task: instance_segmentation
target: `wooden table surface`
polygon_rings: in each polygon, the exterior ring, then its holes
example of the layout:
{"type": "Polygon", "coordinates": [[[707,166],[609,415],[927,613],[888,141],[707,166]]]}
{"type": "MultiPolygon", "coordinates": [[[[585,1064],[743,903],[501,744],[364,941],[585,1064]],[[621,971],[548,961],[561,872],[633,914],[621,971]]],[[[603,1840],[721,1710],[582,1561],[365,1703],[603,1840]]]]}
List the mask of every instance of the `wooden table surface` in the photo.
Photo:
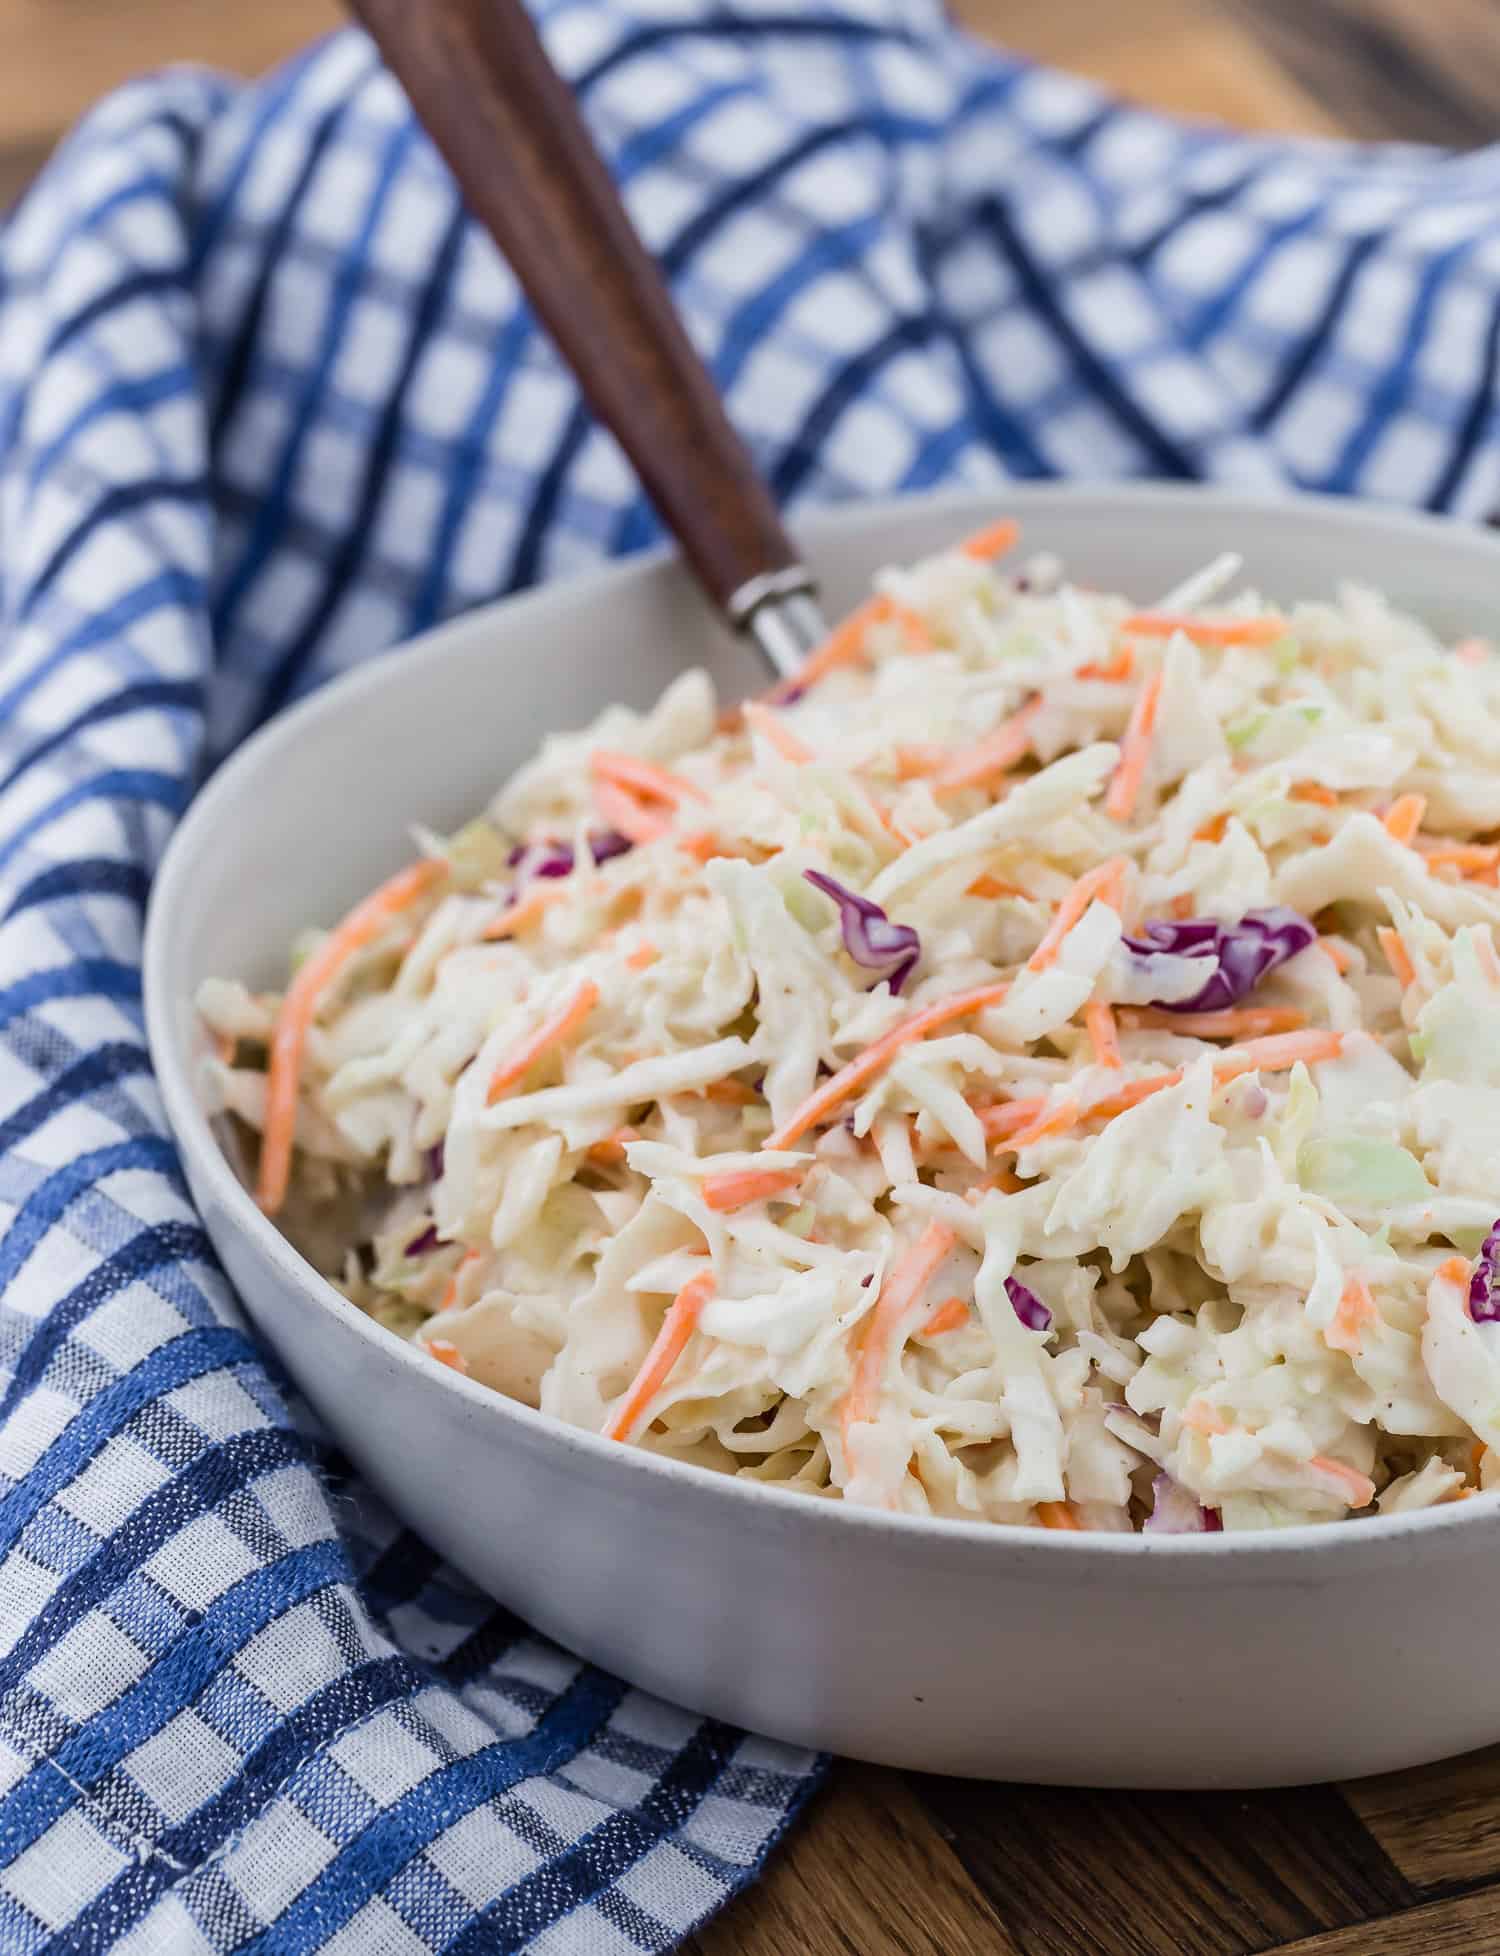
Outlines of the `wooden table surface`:
{"type": "MultiPolygon", "coordinates": [[[[1243,1956],[1271,1950],[1313,1956],[1500,1956],[1500,1747],[1447,1765],[1342,1787],[1217,1796],[1127,1795],[965,1783],[842,1764],[759,1883],[690,1945],[692,1956],[1243,1956]]],[[[1084,71],[1154,105],[1258,128],[1475,144],[1500,134],[1500,0],[964,0],[959,9],[974,26],[1036,56],[1084,71]]],[[[100,92],[127,74],[170,59],[193,58],[252,73],[336,21],[334,0],[0,0],[0,203],[32,173],[59,132],[100,92]]]]}

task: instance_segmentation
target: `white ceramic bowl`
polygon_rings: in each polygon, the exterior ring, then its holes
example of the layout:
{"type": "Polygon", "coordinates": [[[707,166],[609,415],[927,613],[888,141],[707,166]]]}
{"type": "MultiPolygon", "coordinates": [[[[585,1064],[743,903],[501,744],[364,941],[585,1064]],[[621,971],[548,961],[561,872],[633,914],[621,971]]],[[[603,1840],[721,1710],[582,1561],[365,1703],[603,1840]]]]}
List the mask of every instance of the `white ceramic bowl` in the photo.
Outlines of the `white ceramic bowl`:
{"type": "MultiPolygon", "coordinates": [[[[780,1737],[908,1767],[1056,1783],[1191,1787],[1290,1783],[1404,1767],[1500,1739],[1500,1677],[1489,1635],[1500,1614],[1500,1503],[1486,1500],[1408,1517],[1236,1537],[1097,1537],[888,1516],[682,1466],[566,1427],[437,1366],[348,1306],[260,1215],[216,1143],[198,1100],[202,1047],[190,1000],[209,973],[276,984],[294,931],[337,915],[409,854],[408,823],[450,829],[475,811],[548,730],[581,724],[614,697],[644,706],[684,662],[705,661],[729,696],[766,683],[754,654],[716,634],[682,572],[660,556],[486,607],[355,673],[273,722],[207,783],[174,837],[154,886],[145,957],[150,1047],[191,1186],[211,1236],[253,1319],[362,1472],[417,1531],[521,1616],[581,1654],[670,1699],[780,1737]]],[[[1059,550],[1081,580],[1149,599],[1226,546],[1244,552],[1252,579],[1279,597],[1319,594],[1347,576],[1376,583],[1445,630],[1500,630],[1500,543],[1476,529],[1322,501],[1250,502],[1195,489],[1030,487],[1006,493],[1032,547],[1059,550]]],[[[971,496],[866,506],[807,521],[804,536],[834,614],[860,597],[877,566],[916,557],[998,513],[971,496]]]]}

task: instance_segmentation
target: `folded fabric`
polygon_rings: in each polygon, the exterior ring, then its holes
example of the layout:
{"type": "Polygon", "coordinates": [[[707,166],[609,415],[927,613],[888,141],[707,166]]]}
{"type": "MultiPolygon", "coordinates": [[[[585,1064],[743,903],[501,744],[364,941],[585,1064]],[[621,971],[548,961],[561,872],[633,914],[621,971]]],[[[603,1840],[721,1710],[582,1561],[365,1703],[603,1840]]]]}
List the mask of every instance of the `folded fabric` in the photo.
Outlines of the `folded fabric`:
{"type": "MultiPolygon", "coordinates": [[[[123,90],[94,112],[25,200],[0,245],[0,1485],[0,1948],[145,1953],[646,1952],[670,1947],[750,1877],[817,1777],[819,1761],[655,1702],[568,1656],[476,1596],[354,1487],[241,1319],[183,1189],[142,1045],[138,968],[143,895],[167,833],[201,772],[284,702],[455,610],[651,541],[657,525],[362,37],[347,32],[255,88],[183,70],[123,90]]],[[[1003,490],[1008,475],[1154,475],[1365,493],[1480,517],[1500,499],[1493,421],[1500,326],[1500,159],[1252,140],[1169,124],[967,42],[928,0],[553,0],[546,29],[775,493],[793,503],[955,483],[1003,490]]]]}

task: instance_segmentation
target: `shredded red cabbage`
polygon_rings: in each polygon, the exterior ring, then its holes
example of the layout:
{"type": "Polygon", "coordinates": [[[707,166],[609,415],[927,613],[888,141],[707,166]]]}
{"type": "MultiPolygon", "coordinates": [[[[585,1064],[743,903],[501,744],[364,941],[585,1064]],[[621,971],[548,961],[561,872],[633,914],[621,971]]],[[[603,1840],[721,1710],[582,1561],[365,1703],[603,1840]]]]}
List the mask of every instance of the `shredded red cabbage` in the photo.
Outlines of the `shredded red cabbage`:
{"type": "Polygon", "coordinates": [[[843,945],[853,961],[867,969],[880,971],[892,994],[898,994],[922,955],[918,932],[909,926],[892,923],[883,908],[867,898],[861,897],[822,872],[806,869],[804,878],[838,905],[843,945]]]}
{"type": "Polygon", "coordinates": [[[1315,925],[1287,906],[1247,912],[1238,923],[1226,925],[1213,919],[1153,920],[1145,925],[1142,937],[1122,939],[1126,949],[1144,957],[1164,953],[1204,961],[1206,979],[1201,989],[1187,998],[1155,1002],[1160,1009],[1184,1013],[1225,1009],[1241,1002],[1266,974],[1316,941],[1315,925]]]}
{"type": "Polygon", "coordinates": [[[1008,1277],[1005,1283],[1006,1292],[1018,1319],[1027,1329],[1043,1332],[1051,1331],[1053,1319],[1050,1309],[1028,1288],[1013,1277],[1008,1277]]]}
{"type": "Polygon", "coordinates": [[[1222,1517],[1218,1510],[1203,1506],[1189,1491],[1164,1472],[1156,1475],[1152,1483],[1153,1511],[1144,1524],[1144,1531],[1165,1534],[1186,1534],[1222,1531],[1222,1517]]]}
{"type": "Polygon", "coordinates": [[[441,1139],[438,1143],[426,1150],[425,1160],[429,1178],[434,1180],[440,1179],[443,1175],[445,1166],[445,1145],[441,1139]]]}
{"type": "Polygon", "coordinates": [[[413,1256],[425,1254],[439,1247],[440,1239],[435,1224],[429,1224],[418,1236],[406,1246],[406,1256],[413,1256]]]}
{"type": "MultiPolygon", "coordinates": [[[[570,875],[576,865],[573,846],[553,839],[534,844],[521,844],[512,849],[507,859],[509,866],[520,870],[522,881],[534,878],[557,878],[570,875]]],[[[589,833],[588,846],[593,862],[597,865],[629,851],[634,844],[617,830],[603,830],[589,833]]]]}
{"type": "Polygon", "coordinates": [[[1468,1299],[1470,1317],[1476,1324],[1500,1321],[1500,1297],[1497,1293],[1496,1261],[1500,1254],[1500,1220],[1497,1220],[1483,1243],[1471,1277],[1468,1299]]]}

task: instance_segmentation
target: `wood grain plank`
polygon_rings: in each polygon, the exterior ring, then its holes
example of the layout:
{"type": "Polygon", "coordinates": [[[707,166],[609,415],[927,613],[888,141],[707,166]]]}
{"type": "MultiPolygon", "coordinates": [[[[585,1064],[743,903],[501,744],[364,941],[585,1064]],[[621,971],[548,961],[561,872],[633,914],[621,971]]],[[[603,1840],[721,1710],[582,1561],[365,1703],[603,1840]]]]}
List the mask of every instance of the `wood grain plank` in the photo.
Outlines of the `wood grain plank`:
{"type": "Polygon", "coordinates": [[[1500,1878],[1500,1746],[1465,1757],[1412,1771],[1349,1783],[1342,1789],[1351,1806],[1407,1880],[1422,1888],[1500,1878]]]}
{"type": "Polygon", "coordinates": [[[1238,1795],[1134,1794],[977,1784],[922,1778],[913,1787],[942,1826],[955,1853],[1027,1956],[1241,1956],[1410,1906],[1418,1897],[1332,1788],[1296,1789],[1238,1795]]]}
{"type": "Polygon", "coordinates": [[[1283,1946],[1274,1956],[1500,1956],[1500,1904],[1494,1892],[1481,1892],[1442,1902],[1430,1903],[1399,1916],[1357,1924],[1283,1946]]]}
{"type": "Polygon", "coordinates": [[[1350,133],[1375,138],[1398,137],[1464,148],[1493,140],[1500,131],[1500,11],[1491,0],[1223,0],[1227,10],[1284,73],[1325,104],[1350,133]]]}
{"type": "Polygon", "coordinates": [[[1017,1948],[899,1773],[841,1763],[804,1821],[775,1853],[764,1879],[684,1947],[688,1956],[1018,1956],[1017,1948]]]}

